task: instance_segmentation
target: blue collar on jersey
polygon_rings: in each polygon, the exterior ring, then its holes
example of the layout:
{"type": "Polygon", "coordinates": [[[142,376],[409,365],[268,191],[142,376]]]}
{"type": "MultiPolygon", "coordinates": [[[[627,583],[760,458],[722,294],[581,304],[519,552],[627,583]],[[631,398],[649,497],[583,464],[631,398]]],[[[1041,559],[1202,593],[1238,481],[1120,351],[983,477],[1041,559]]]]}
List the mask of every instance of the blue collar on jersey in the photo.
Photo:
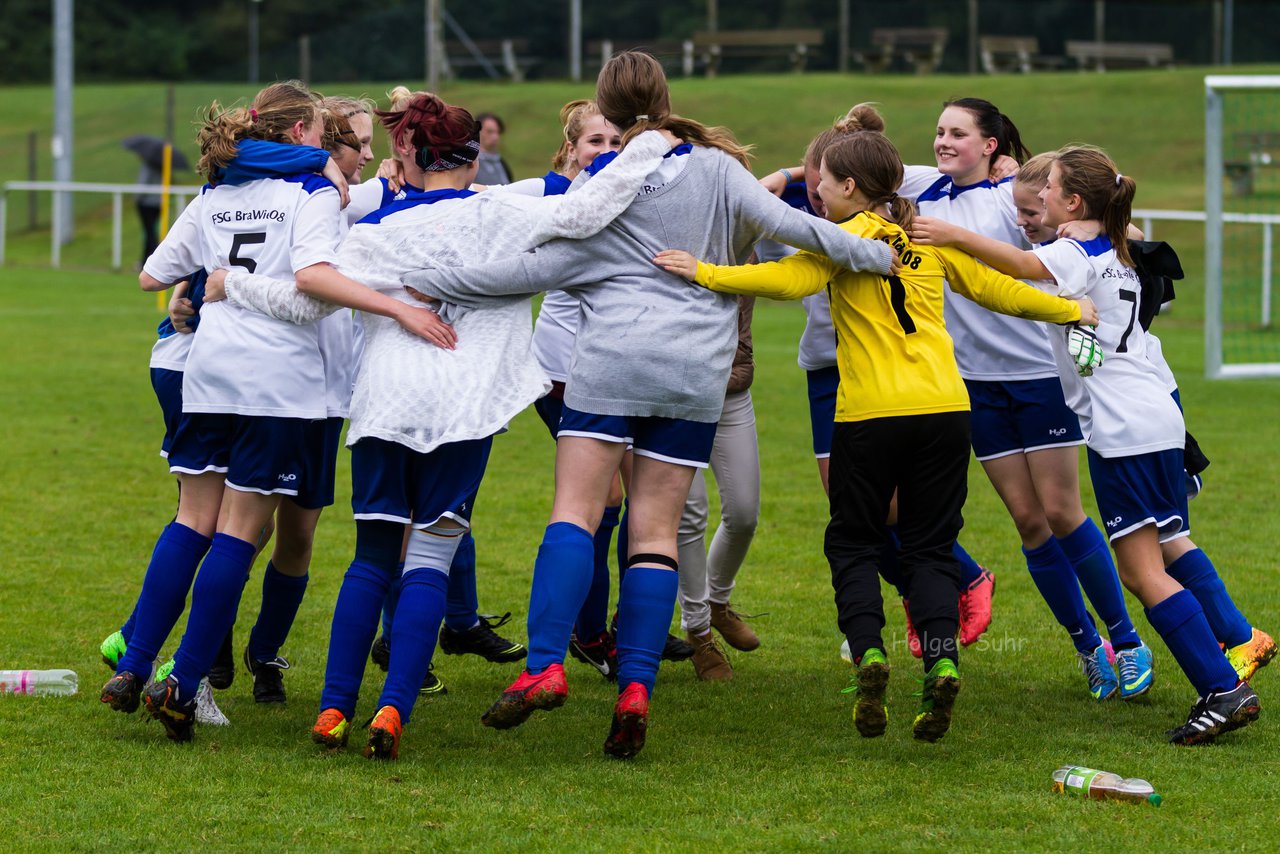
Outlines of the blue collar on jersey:
{"type": "Polygon", "coordinates": [[[601,154],[594,158],[591,164],[588,165],[585,171],[590,175],[593,176],[603,169],[618,156],[618,152],[610,151],[601,154]]]}
{"type": "Polygon", "coordinates": [[[663,156],[663,160],[675,156],[679,156],[686,155],[692,152],[693,148],[692,144],[688,143],[683,143],[673,148],[663,156]]]}
{"type": "Polygon", "coordinates": [[[1113,249],[1113,244],[1107,235],[1103,234],[1087,241],[1075,241],[1088,256],[1095,257],[1103,254],[1113,249]]]}
{"type": "Polygon", "coordinates": [[[943,175],[917,197],[917,202],[937,201],[943,198],[955,199],[961,194],[970,190],[982,188],[991,189],[1013,180],[1012,176],[996,182],[985,179],[976,183],[963,186],[955,185],[951,177],[943,175]]]}
{"type": "Polygon", "coordinates": [[[544,196],[561,195],[566,194],[571,184],[570,179],[554,171],[549,171],[544,177],[544,196]]]}
{"type": "Polygon", "coordinates": [[[402,197],[369,214],[356,224],[378,224],[388,215],[402,211],[411,209],[420,205],[430,204],[447,199],[462,199],[475,195],[474,191],[462,189],[443,189],[431,191],[423,191],[405,186],[402,197]]]}

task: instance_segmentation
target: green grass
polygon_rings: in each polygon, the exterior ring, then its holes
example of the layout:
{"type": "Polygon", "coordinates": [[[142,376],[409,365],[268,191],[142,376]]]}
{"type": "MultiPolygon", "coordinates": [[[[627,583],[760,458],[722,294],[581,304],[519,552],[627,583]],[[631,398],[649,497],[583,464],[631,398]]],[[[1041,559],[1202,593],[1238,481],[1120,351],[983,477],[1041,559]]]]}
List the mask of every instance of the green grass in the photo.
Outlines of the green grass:
{"type": "MultiPolygon", "coordinates": [[[[192,745],[168,744],[159,726],[107,711],[95,697],[108,673],[97,660],[97,643],[127,615],[157,532],[171,514],[175,491],[155,454],[161,427],[145,367],[157,313],[128,275],[0,270],[0,398],[5,399],[6,435],[0,455],[0,608],[4,612],[0,667],[71,667],[80,674],[81,692],[74,699],[0,697],[0,821],[19,846],[63,849],[250,848],[494,850],[499,849],[1005,849],[1130,848],[1138,841],[1156,850],[1251,847],[1280,804],[1273,781],[1280,735],[1271,717],[1209,749],[1176,749],[1160,733],[1185,717],[1193,692],[1157,641],[1157,686],[1145,702],[1095,704],[1087,698],[1067,641],[1028,581],[1011,524],[975,466],[962,541],[1000,577],[990,644],[963,655],[964,684],[952,733],[936,746],[915,743],[909,734],[920,670],[900,646],[891,650],[890,729],[882,740],[862,741],[852,726],[821,540],[826,510],[811,460],[803,375],[793,362],[804,313],[795,305],[763,304],[756,310],[757,406],[764,472],[763,518],[734,600],[744,611],[769,613],[754,623],[765,643],[757,653],[734,655],[734,681],[701,685],[686,663],[662,669],[648,748],[633,764],[601,756],[613,690],[586,667],[570,662],[571,701],[510,733],[482,729],[478,716],[519,669],[444,656],[436,664],[451,693],[419,706],[396,764],[369,764],[355,748],[328,756],[307,741],[321,684],[332,603],[353,546],[346,453],[341,456],[337,505],[326,512],[318,532],[311,587],[288,645],[290,702],[284,708],[256,708],[243,672],[220,700],[233,726],[201,729],[192,745]],[[1050,794],[1050,772],[1065,763],[1084,763],[1151,780],[1167,799],[1161,809],[1081,802],[1050,794]]],[[[1280,627],[1280,594],[1273,582],[1280,381],[1211,383],[1201,380],[1199,321],[1182,308],[1159,323],[1167,354],[1180,377],[1190,423],[1213,461],[1204,495],[1193,504],[1196,538],[1213,555],[1247,614],[1265,629],[1280,627]]],[[[527,412],[497,442],[476,515],[482,606],[517,612],[515,635],[522,638],[531,563],[549,506],[552,448],[535,416],[527,412]]],[[[242,639],[258,604],[256,571],[238,620],[242,639]]],[[[1276,702],[1277,673],[1264,672],[1257,681],[1265,706],[1276,702]]],[[[383,677],[368,673],[360,714],[368,714],[383,677]]],[[[902,610],[889,598],[887,638],[901,638],[902,610]]],[[[1193,286],[1182,296],[1193,309],[1198,298],[1193,286]]]]}

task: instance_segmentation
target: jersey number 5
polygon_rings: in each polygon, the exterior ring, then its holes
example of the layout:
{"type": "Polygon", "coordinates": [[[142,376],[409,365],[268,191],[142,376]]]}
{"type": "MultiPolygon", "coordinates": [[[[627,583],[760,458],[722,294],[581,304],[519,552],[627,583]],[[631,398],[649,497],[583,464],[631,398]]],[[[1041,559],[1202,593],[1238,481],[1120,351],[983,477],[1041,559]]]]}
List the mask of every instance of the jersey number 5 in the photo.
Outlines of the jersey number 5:
{"type": "Polygon", "coordinates": [[[905,306],[906,294],[904,285],[898,276],[890,276],[885,278],[889,285],[891,306],[905,334],[914,334],[917,330],[914,321],[907,311],[905,306]]]}
{"type": "Polygon", "coordinates": [[[243,257],[238,253],[246,246],[258,245],[266,243],[267,234],[263,232],[255,232],[251,233],[237,233],[233,235],[233,240],[228,258],[229,264],[240,266],[252,273],[256,271],[256,262],[253,258],[243,257]]]}

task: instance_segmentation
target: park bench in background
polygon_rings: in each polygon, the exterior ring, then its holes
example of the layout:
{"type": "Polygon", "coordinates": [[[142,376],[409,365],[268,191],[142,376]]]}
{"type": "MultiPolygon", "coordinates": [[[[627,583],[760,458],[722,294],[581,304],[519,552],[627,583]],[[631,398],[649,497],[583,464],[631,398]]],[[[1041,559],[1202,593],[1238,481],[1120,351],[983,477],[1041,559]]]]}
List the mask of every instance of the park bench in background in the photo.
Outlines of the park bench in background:
{"type": "Polygon", "coordinates": [[[482,68],[488,73],[498,71],[515,81],[522,81],[528,69],[537,64],[538,60],[528,55],[529,39],[502,39],[498,40],[460,41],[448,41],[445,46],[449,74],[460,68],[482,68]]]}
{"type": "Polygon", "coordinates": [[[1252,195],[1255,189],[1255,180],[1260,170],[1269,167],[1280,166],[1280,131],[1245,131],[1234,134],[1234,151],[1243,153],[1242,157],[1224,161],[1224,171],[1231,184],[1233,196],[1244,197],[1252,195]]]}
{"type": "Polygon", "coordinates": [[[1050,69],[1060,67],[1064,61],[1062,57],[1042,56],[1039,51],[1039,42],[1035,36],[982,36],[979,41],[979,49],[983,70],[989,74],[1008,72],[1028,73],[1038,69],[1050,69]]]}
{"type": "Polygon", "coordinates": [[[1135,43],[1080,41],[1066,41],[1066,55],[1078,63],[1081,70],[1093,68],[1101,72],[1110,67],[1161,67],[1172,68],[1174,57],[1172,45],[1162,43],[1135,43]]]}
{"type": "Polygon", "coordinates": [[[693,35],[694,52],[705,65],[708,78],[717,75],[722,57],[770,57],[785,55],[790,62],[793,71],[799,72],[803,70],[810,48],[820,46],[824,40],[821,29],[778,29],[774,30],[757,30],[698,32],[693,35]]]}
{"type": "Polygon", "coordinates": [[[868,72],[879,73],[890,70],[896,59],[900,59],[917,74],[935,73],[941,63],[950,32],[945,28],[878,28],[871,31],[871,48],[854,52],[855,58],[862,63],[868,72]]]}
{"type": "Polygon", "coordinates": [[[693,75],[695,54],[693,40],[661,42],[620,39],[589,40],[586,45],[586,56],[598,56],[602,67],[613,55],[629,50],[638,50],[651,54],[660,61],[668,72],[678,69],[682,75],[687,77],[693,75]]]}

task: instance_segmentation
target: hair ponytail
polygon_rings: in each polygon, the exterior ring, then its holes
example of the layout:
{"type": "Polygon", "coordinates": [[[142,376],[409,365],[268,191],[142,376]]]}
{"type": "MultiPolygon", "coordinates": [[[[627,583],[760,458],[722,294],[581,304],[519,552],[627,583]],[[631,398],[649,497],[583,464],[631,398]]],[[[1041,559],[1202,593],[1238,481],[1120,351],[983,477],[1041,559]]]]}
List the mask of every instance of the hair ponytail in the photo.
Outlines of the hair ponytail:
{"type": "Polygon", "coordinates": [[[1020,164],[1031,156],[1030,151],[1021,139],[1020,133],[1015,124],[992,103],[981,98],[961,98],[943,102],[943,107],[957,107],[969,112],[983,137],[997,139],[997,147],[988,159],[992,164],[999,156],[1010,156],[1020,164]]]}
{"type": "Polygon", "coordinates": [[[852,178],[859,192],[867,198],[870,209],[888,206],[890,218],[905,231],[909,231],[917,213],[916,205],[912,200],[898,196],[896,189],[902,184],[904,169],[899,153],[888,138],[878,131],[862,131],[839,138],[826,148],[822,159],[831,175],[839,181],[852,178]]]}
{"type": "Polygon", "coordinates": [[[212,182],[236,156],[239,141],[247,138],[285,143],[295,142],[290,133],[300,121],[304,128],[310,128],[319,118],[318,97],[299,81],[282,81],[264,88],[254,98],[250,107],[223,108],[216,100],[205,111],[204,123],[197,133],[201,154],[197,170],[212,182]]]}
{"type": "Polygon", "coordinates": [[[1119,259],[1125,266],[1133,267],[1134,263],[1128,248],[1127,231],[1131,220],[1132,206],[1136,193],[1136,182],[1133,178],[1122,175],[1106,152],[1094,146],[1075,145],[1060,150],[1057,155],[1061,184],[1061,192],[1065,195],[1079,195],[1083,204],[1085,218],[1099,220],[1119,259]]]}
{"type": "Polygon", "coordinates": [[[393,146],[417,149],[417,166],[428,171],[444,171],[469,164],[475,160],[478,153],[478,139],[479,125],[468,111],[461,107],[450,105],[431,93],[417,92],[406,98],[396,90],[392,90],[393,110],[374,110],[391,139],[393,146]]]}
{"type": "Polygon", "coordinates": [[[830,127],[817,135],[807,146],[803,163],[806,169],[818,170],[825,151],[831,144],[851,134],[866,131],[884,133],[886,125],[883,118],[872,102],[864,102],[854,106],[842,117],[837,118],[830,127]]]}

